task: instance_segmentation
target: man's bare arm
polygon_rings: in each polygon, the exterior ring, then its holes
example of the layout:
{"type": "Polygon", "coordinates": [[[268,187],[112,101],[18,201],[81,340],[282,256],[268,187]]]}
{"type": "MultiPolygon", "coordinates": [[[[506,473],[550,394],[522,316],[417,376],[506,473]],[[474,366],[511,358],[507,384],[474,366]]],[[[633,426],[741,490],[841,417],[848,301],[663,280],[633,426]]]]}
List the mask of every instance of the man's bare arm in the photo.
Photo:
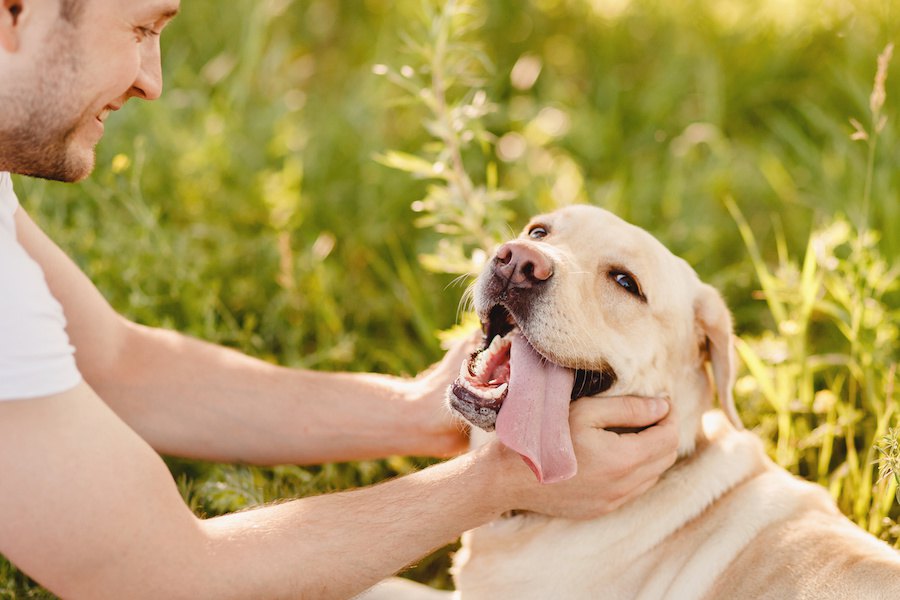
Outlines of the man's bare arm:
{"type": "Polygon", "coordinates": [[[76,265],[19,209],[15,218],[20,242],[45,271],[51,291],[63,306],[78,365],[86,380],[123,420],[161,453],[220,461],[239,461],[256,464],[296,463],[305,464],[402,454],[448,456],[464,450],[466,441],[462,428],[453,423],[442,405],[443,389],[456,373],[465,351],[459,348],[433,372],[413,380],[373,374],[325,373],[280,368],[233,351],[172,332],[135,325],[118,315],[76,265]]]}
{"type": "Polygon", "coordinates": [[[316,497],[204,521],[196,519],[183,503],[162,460],[110,410],[85,383],[74,390],[48,398],[0,403],[0,515],[0,552],[62,597],[158,598],[345,597],[455,537],[464,528],[479,524],[500,513],[500,502],[492,500],[488,484],[496,477],[470,455],[395,482],[354,492],[316,497]]]}
{"type": "Polygon", "coordinates": [[[160,458],[106,406],[84,382],[69,392],[41,399],[0,402],[0,515],[0,552],[56,594],[76,598],[229,598],[296,597],[321,599],[349,597],[452,539],[464,530],[483,523],[514,507],[576,517],[604,513],[648,487],[674,459],[675,427],[665,422],[642,433],[643,446],[637,447],[637,436],[618,436],[598,428],[615,425],[649,423],[659,417],[624,399],[585,400],[573,423],[581,472],[573,481],[541,487],[518,457],[495,443],[407,477],[362,490],[298,500],[202,521],[194,517],[182,502],[171,478],[160,458]]]}

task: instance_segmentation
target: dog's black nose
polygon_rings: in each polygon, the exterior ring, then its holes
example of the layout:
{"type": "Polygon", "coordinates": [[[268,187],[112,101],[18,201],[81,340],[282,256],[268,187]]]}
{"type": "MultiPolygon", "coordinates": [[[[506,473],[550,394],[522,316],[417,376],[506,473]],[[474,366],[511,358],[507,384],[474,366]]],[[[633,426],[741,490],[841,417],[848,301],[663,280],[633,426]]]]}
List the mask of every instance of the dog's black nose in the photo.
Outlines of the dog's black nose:
{"type": "Polygon", "coordinates": [[[553,276],[553,265],[550,259],[539,250],[524,242],[515,240],[504,244],[496,252],[493,264],[494,272],[509,282],[510,286],[526,288],[545,282],[553,276]]]}

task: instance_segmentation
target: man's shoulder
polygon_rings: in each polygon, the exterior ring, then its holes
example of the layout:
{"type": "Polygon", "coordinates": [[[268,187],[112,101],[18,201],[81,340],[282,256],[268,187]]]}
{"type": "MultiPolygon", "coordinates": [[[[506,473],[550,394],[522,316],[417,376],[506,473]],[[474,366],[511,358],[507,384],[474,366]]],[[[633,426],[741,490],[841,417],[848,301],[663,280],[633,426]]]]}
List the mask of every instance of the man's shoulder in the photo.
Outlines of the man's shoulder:
{"type": "Polygon", "coordinates": [[[14,215],[18,202],[12,188],[10,173],[0,172],[0,291],[0,310],[7,311],[14,305],[28,306],[43,301],[46,294],[52,302],[54,300],[47,287],[42,269],[31,257],[18,240],[14,219],[14,215]]]}
{"type": "Polygon", "coordinates": [[[14,231],[0,226],[0,400],[41,396],[66,390],[74,386],[81,379],[74,361],[74,349],[69,342],[66,330],[66,322],[61,305],[51,294],[42,270],[17,241],[14,231]]]}
{"type": "Polygon", "coordinates": [[[0,308],[8,305],[24,294],[29,294],[46,289],[46,283],[41,268],[28,254],[15,237],[15,233],[0,226],[0,287],[3,291],[0,295],[0,308]]]}

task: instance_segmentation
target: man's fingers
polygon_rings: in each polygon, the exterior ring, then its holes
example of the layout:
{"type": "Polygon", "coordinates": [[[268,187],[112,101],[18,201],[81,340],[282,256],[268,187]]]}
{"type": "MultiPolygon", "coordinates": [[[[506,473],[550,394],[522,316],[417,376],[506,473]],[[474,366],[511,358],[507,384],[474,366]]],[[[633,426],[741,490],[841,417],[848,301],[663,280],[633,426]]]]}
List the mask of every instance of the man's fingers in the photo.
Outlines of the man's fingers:
{"type": "Polygon", "coordinates": [[[633,477],[638,481],[646,479],[655,481],[667,470],[674,464],[677,458],[677,454],[675,449],[662,453],[640,464],[636,465],[633,471],[633,477]]]}
{"type": "MultiPolygon", "coordinates": [[[[473,332],[468,335],[453,340],[448,346],[445,354],[439,362],[433,364],[425,370],[419,373],[418,378],[425,378],[433,375],[442,380],[454,377],[459,370],[462,363],[478,346],[482,338],[481,331],[473,332]]],[[[448,379],[447,384],[451,383],[448,379]]]]}
{"type": "Polygon", "coordinates": [[[483,334],[479,329],[471,332],[467,335],[453,341],[447,350],[445,359],[458,365],[462,363],[470,354],[476,350],[483,340],[483,334]]]}
{"type": "Polygon", "coordinates": [[[654,398],[645,398],[629,396],[622,397],[583,398],[572,405],[572,416],[580,423],[585,423],[596,428],[623,427],[645,427],[658,422],[669,413],[669,405],[665,400],[654,398]]]}
{"type": "Polygon", "coordinates": [[[634,499],[640,496],[652,487],[657,482],[658,478],[649,479],[633,489],[626,494],[619,498],[611,504],[610,509],[614,510],[620,507],[634,499]]]}
{"type": "Polygon", "coordinates": [[[658,482],[663,473],[673,465],[677,457],[676,450],[664,453],[645,462],[640,463],[634,466],[625,480],[630,487],[615,503],[617,507],[639,496],[658,482]]]}
{"type": "Polygon", "coordinates": [[[617,442],[620,446],[619,450],[622,454],[633,457],[638,464],[655,460],[663,456],[669,456],[674,454],[678,446],[678,429],[674,420],[670,417],[666,417],[655,425],[637,433],[628,433],[619,435],[617,442]]]}

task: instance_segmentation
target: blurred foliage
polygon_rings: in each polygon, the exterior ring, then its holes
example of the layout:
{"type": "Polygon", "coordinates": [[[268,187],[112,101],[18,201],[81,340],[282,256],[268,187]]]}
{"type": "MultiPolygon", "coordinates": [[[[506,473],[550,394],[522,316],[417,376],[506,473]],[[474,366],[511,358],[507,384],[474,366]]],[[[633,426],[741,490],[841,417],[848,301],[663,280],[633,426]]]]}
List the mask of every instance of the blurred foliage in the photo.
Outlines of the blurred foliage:
{"type": "Polygon", "coordinates": [[[483,16],[475,4],[450,0],[441,4],[422,3],[421,26],[419,34],[405,35],[405,52],[412,62],[397,69],[384,65],[376,65],[373,72],[385,75],[405,92],[409,101],[421,103],[427,111],[423,127],[434,138],[426,141],[418,155],[392,150],[378,158],[383,164],[408,173],[417,178],[437,180],[428,186],[425,198],[412,204],[412,210],[423,215],[415,221],[418,226],[430,228],[444,237],[438,241],[436,253],[419,256],[423,266],[435,271],[471,275],[479,272],[488,251],[509,234],[508,221],[514,216],[504,203],[516,196],[511,192],[497,188],[497,164],[493,156],[496,137],[484,128],[484,118],[498,109],[488,101],[481,77],[490,63],[473,37],[483,25],[483,16]],[[488,163],[483,181],[473,180],[472,145],[478,150],[475,156],[488,163]]]}
{"type": "MultiPolygon", "coordinates": [[[[573,202],[594,202],[649,230],[726,295],[743,338],[748,371],[738,390],[743,417],[771,442],[773,456],[803,475],[830,487],[848,514],[869,529],[897,541],[897,506],[885,501],[898,482],[888,460],[873,474],[877,456],[896,457],[896,383],[898,290],[890,284],[900,252],[897,62],[886,68],[885,97],[876,114],[871,103],[877,56],[900,32],[900,5],[894,1],[798,0],[540,0],[455,3],[460,15],[440,24],[444,2],[235,0],[227,4],[188,2],[163,37],[165,92],[155,103],[134,102],[108,120],[95,175],[77,187],[17,178],[22,204],[85,271],[119,311],[138,322],[177,329],[283,365],[414,374],[441,355],[435,332],[453,325],[463,288],[450,277],[476,264],[478,247],[519,228],[533,213],[573,202]],[[484,209],[473,226],[469,209],[473,191],[484,209]],[[828,235],[836,236],[823,263],[815,253],[828,235]],[[437,87],[435,65],[452,66],[437,87]],[[441,26],[449,37],[437,64],[441,26]]],[[[427,461],[400,458],[363,463],[263,469],[172,460],[168,461],[191,508],[209,516],[267,501],[360,485],[422,467],[427,461]]],[[[0,598],[47,596],[0,559],[0,598]]],[[[446,586],[446,549],[415,566],[411,577],[446,586]]]]}
{"type": "Polygon", "coordinates": [[[777,326],[757,336],[743,336],[735,341],[748,373],[737,382],[736,393],[745,423],[763,438],[776,462],[794,473],[829,488],[843,512],[869,531],[900,547],[898,479],[900,475],[897,431],[891,427],[900,424],[900,408],[896,394],[898,323],[900,310],[885,303],[886,294],[896,291],[899,268],[890,266],[877,252],[877,235],[870,230],[857,231],[841,218],[811,236],[802,265],[783,254],[774,270],[762,262],[748,224],[732,204],[740,229],[755,261],[764,299],[777,326]]]}

